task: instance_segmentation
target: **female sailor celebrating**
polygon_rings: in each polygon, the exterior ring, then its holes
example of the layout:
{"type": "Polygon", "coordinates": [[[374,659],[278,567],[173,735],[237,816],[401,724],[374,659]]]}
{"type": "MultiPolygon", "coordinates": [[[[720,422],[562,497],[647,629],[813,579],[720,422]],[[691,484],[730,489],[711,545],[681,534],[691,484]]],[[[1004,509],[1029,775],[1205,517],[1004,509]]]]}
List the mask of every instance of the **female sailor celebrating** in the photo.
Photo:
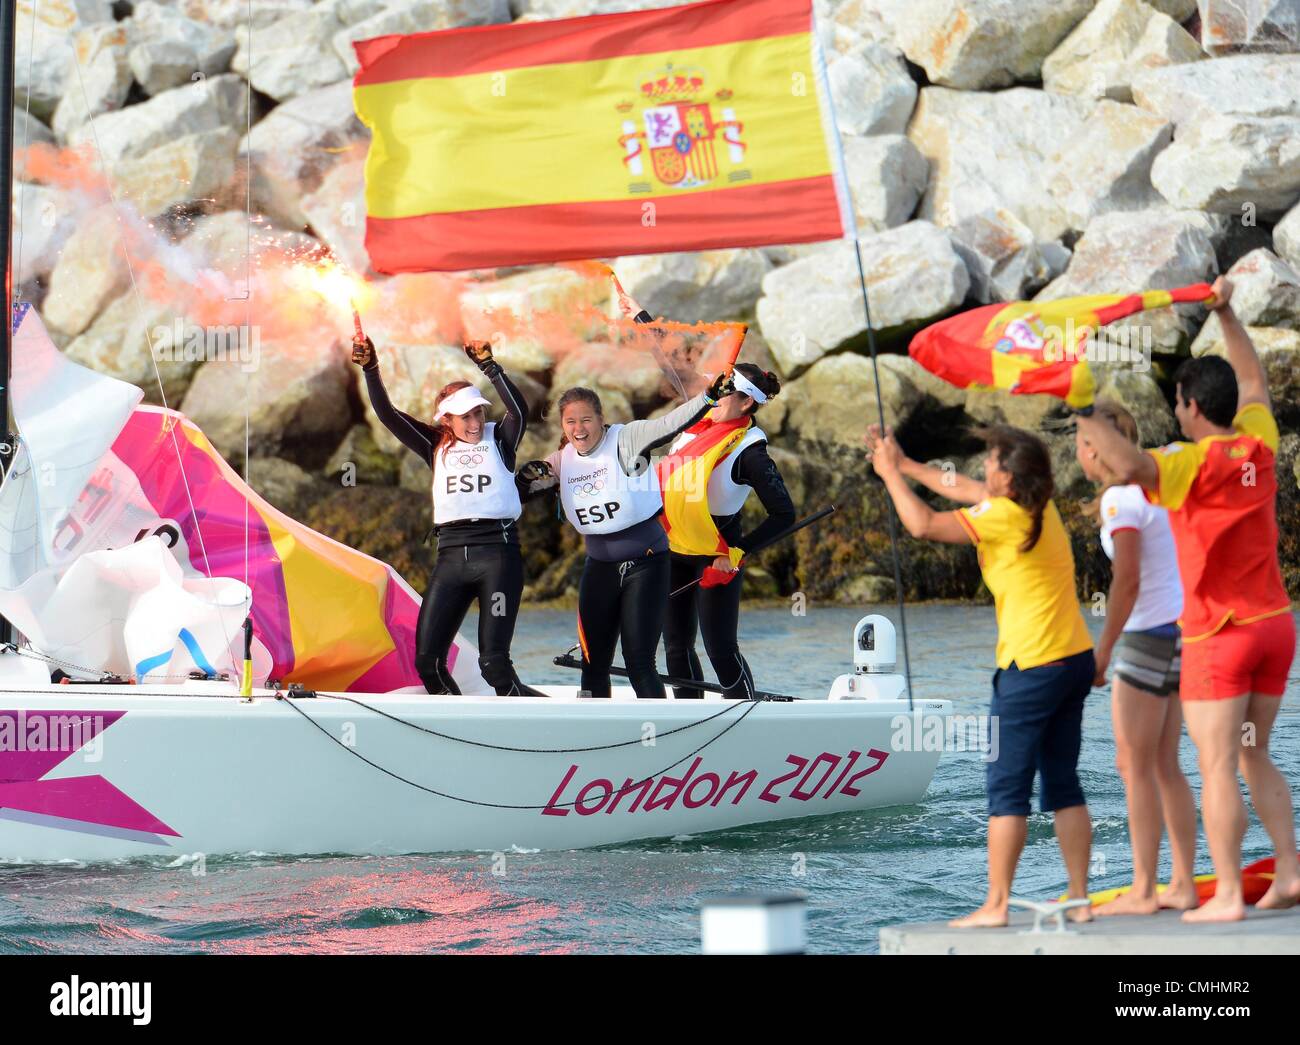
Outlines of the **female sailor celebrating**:
{"type": "Polygon", "coordinates": [[[451,382],[438,393],[432,425],[419,421],[393,407],[382,382],[374,346],[368,337],[354,337],[353,361],[362,365],[369,397],[379,419],[398,440],[428,463],[433,473],[432,493],[434,530],[438,542],[436,562],[422,603],[417,625],[416,670],[430,693],[459,693],[448,662],[449,650],[471,604],[479,602],[479,666],[483,677],[498,695],[542,695],[524,685],[516,676],[509,653],[520,602],[524,574],[516,523],[522,508],[514,477],[516,451],[525,430],[527,409],[522,396],[495,360],[486,341],[465,344],[466,353],[493,384],[507,412],[500,424],[485,421],[485,409],[491,405],[469,381],[451,382]]]}
{"type": "MultiPolygon", "coordinates": [[[[657,472],[650,464],[649,453],[669,442],[733,390],[730,373],[718,374],[708,389],[662,417],[606,426],[599,397],[593,390],[577,386],[564,392],[558,400],[563,436],[561,448],[544,462],[531,462],[524,469],[547,472],[544,489],[557,487],[564,516],[584,537],[587,554],[579,587],[578,630],[583,659],[581,689],[593,698],[610,697],[610,672],[615,646],[621,640],[626,670],[638,698],[663,698],[665,694],[655,661],[669,598],[669,540],[659,517],[663,507],[657,472]]],[[[650,315],[641,311],[635,319],[647,323],[650,315]]]]}
{"type": "MultiPolygon", "coordinates": [[[[1000,424],[982,431],[989,449],[983,482],[922,464],[905,457],[891,434],[872,424],[868,436],[871,460],[910,535],[918,538],[977,546],[982,577],[994,597],[998,634],[990,720],[997,730],[997,757],[987,762],[989,886],[982,908],[949,924],[959,928],[1006,926],[1012,881],[1026,838],[1033,778],[1041,777],[1040,809],[1054,812],[1056,835],[1068,873],[1070,898],[1086,897],[1092,826],[1077,771],[1084,704],[1095,673],[1092,645],[1077,599],[1071,543],[1054,503],[1050,456],[1046,445],[1029,433],[1000,424]],[[908,486],[909,478],[969,508],[937,513],[908,486]]],[[[1090,919],[1086,908],[1068,912],[1073,921],[1090,919]]]]}
{"type": "MultiPolygon", "coordinates": [[[[669,491],[678,486],[684,495],[664,497],[671,554],[670,597],[665,638],[668,675],[703,681],[704,675],[695,648],[697,627],[703,634],[705,649],[727,698],[753,698],[753,674],[739,650],[737,635],[743,573],[743,553],[789,526],[796,519],[793,504],[777,467],[767,453],[765,433],[754,422],[755,411],[780,391],[778,378],[751,363],[737,363],[732,376],[736,391],[725,397],[703,419],[678,437],[661,467],[661,482],[669,491]],[[750,493],[756,491],[768,517],[747,533],[742,532],[740,512],[750,493]],[[725,577],[721,583],[706,586],[698,583],[709,566],[725,577]],[[702,486],[708,495],[698,496],[702,486]]],[[[677,698],[701,698],[702,691],[677,687],[677,698]]]]}
{"type": "MultiPolygon", "coordinates": [[[[1152,914],[1162,907],[1189,909],[1198,906],[1193,867],[1196,838],[1196,810],[1192,792],[1179,766],[1178,753],[1183,718],[1177,698],[1181,640],[1177,621],[1183,609],[1183,592],[1177,569],[1176,551],[1167,511],[1148,502],[1139,484],[1122,485],[1102,462],[1096,447],[1081,428],[1076,434],[1076,455],[1086,477],[1104,487],[1095,505],[1103,548],[1113,564],[1103,631],[1097,647],[1095,686],[1104,685],[1107,667],[1113,664],[1112,707],[1118,766],[1126,786],[1134,875],[1132,889],[1097,909],[1099,914],[1152,914]],[[1162,829],[1162,812],[1174,863],[1170,887],[1156,894],[1157,859],[1162,829]]],[[[1138,426],[1130,413],[1117,403],[1098,399],[1093,413],[1138,446],[1138,426]]]]}

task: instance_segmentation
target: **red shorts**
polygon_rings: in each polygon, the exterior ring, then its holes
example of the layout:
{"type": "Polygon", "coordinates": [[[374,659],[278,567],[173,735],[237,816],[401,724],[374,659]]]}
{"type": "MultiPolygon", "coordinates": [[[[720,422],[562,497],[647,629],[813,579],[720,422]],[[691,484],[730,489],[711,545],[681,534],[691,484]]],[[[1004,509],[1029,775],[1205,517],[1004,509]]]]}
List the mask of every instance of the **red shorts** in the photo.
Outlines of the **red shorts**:
{"type": "Polygon", "coordinates": [[[1183,643],[1180,688],[1181,700],[1217,700],[1230,699],[1250,693],[1281,697],[1285,690],[1296,647],[1295,623],[1288,611],[1244,625],[1229,622],[1207,638],[1183,643]]]}

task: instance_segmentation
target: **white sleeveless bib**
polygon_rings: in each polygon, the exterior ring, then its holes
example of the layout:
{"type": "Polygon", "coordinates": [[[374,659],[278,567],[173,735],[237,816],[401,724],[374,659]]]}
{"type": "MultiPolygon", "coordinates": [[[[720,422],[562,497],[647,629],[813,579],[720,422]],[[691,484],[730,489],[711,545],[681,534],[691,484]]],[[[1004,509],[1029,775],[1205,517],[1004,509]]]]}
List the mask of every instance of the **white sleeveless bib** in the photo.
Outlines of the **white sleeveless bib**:
{"type": "Polygon", "coordinates": [[[653,517],[663,508],[656,469],[652,465],[641,476],[629,476],[618,462],[618,435],[624,425],[617,424],[609,427],[599,448],[589,456],[581,457],[570,443],[566,445],[561,455],[559,482],[561,503],[568,521],[582,534],[604,535],[618,532],[653,517]]]}
{"type": "MultiPolygon", "coordinates": [[[[707,493],[710,514],[717,517],[729,517],[740,511],[752,490],[751,486],[736,483],[732,477],[732,468],[740,453],[755,443],[768,440],[766,434],[756,426],[751,426],[737,445],[711,472],[707,486],[707,493]]],[[[676,453],[696,438],[694,434],[682,433],[672,445],[669,452],[676,453]]]]}
{"type": "Polygon", "coordinates": [[[435,451],[433,473],[433,517],[435,526],[470,519],[518,519],[522,506],[513,475],[506,467],[495,441],[495,422],[484,425],[483,438],[477,443],[456,442],[444,453],[440,450],[435,451]]]}

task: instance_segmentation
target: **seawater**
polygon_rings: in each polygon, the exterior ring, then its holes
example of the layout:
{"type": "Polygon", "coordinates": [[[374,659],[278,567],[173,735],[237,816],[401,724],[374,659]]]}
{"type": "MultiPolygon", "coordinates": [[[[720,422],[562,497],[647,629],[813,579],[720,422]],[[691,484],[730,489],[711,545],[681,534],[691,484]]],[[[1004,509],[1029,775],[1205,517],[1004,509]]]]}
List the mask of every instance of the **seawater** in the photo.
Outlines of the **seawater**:
{"type": "MultiPolygon", "coordinates": [[[[153,858],[115,864],[0,865],[0,953],[283,952],[679,953],[699,950],[699,896],[726,890],[805,891],[811,952],[874,952],[883,924],[953,917],[979,905],[985,882],[983,762],[977,752],[944,754],[927,797],[915,805],[587,851],[507,853],[495,865],[491,853],[395,857],[278,857],[267,853],[208,859],[202,869],[184,860],[153,858]]],[[[746,609],[742,618],[742,642],[761,689],[824,696],[834,676],[851,670],[851,627],[866,610],[810,605],[802,617],[782,607],[746,609]]],[[[977,715],[987,710],[996,628],[990,607],[929,605],[907,608],[915,694],[952,700],[955,712],[977,715]]],[[[1094,822],[1093,888],[1126,885],[1132,875],[1122,786],[1115,768],[1108,690],[1094,690],[1085,712],[1081,774],[1094,822]]],[[[573,612],[531,609],[522,613],[514,650],[517,666],[526,681],[574,684],[577,673],[550,664],[575,641],[573,612]]],[[[1016,882],[1017,894],[1045,899],[1063,891],[1064,875],[1048,816],[1034,814],[1016,882]]],[[[1295,665],[1272,745],[1294,792],[1300,791],[1300,665],[1295,665]]],[[[1252,815],[1243,853],[1247,862],[1270,853],[1268,838],[1252,815]]],[[[1181,760],[1194,789],[1200,791],[1194,749],[1184,737],[1181,760]]],[[[1199,841],[1197,871],[1211,870],[1203,836],[1199,841]]],[[[1169,871],[1167,847],[1162,847],[1161,875],[1169,871]]]]}

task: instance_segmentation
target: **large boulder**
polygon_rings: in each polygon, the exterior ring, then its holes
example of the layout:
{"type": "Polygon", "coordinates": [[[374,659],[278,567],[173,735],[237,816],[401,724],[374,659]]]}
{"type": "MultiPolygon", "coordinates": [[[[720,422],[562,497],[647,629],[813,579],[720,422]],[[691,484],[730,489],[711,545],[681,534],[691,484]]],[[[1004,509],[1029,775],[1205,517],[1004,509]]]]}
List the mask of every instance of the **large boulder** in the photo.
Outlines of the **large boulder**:
{"type": "MultiPolygon", "coordinates": [[[[1300,275],[1297,270],[1266,248],[1260,248],[1239,259],[1226,274],[1233,284],[1232,307],[1240,321],[1247,326],[1300,330],[1300,275]]],[[[1218,314],[1212,312],[1191,345],[1193,355],[1200,355],[1208,350],[1208,346],[1222,341],[1222,329],[1218,314]]]]}
{"type": "Polygon", "coordinates": [[[460,314],[466,338],[498,342],[522,336],[541,334],[558,350],[575,347],[592,337],[606,332],[607,327],[601,309],[611,294],[610,280],[566,267],[544,267],[473,285],[460,295],[460,314]]]}
{"type": "Polygon", "coordinates": [[[208,78],[163,92],[145,102],[98,116],[93,123],[77,127],[67,138],[70,145],[93,150],[110,168],[125,158],[142,155],[181,136],[244,125],[247,115],[247,85],[240,77],[227,74],[208,78]]]}
{"type": "Polygon", "coordinates": [[[1300,116],[1300,55],[1242,55],[1205,62],[1197,62],[1144,71],[1134,77],[1132,85],[1134,102],[1174,123],[1181,130],[1184,125],[1196,125],[1217,114],[1249,117],[1300,116]]]}
{"type": "Polygon", "coordinates": [[[16,4],[15,52],[12,73],[15,99],[21,99],[24,109],[30,96],[30,112],[42,121],[50,119],[63,96],[76,85],[67,82],[75,75],[74,53],[68,42],[82,29],[98,25],[111,26],[114,20],[111,0],[47,0],[41,4],[26,3],[16,4]]]}
{"type": "Polygon", "coordinates": [[[162,304],[128,290],[108,304],[84,333],[72,340],[65,348],[66,356],[96,371],[140,387],[145,393],[146,402],[179,406],[201,359],[185,359],[184,344],[174,346],[173,332],[180,317],[173,306],[162,304]]]}
{"type": "Polygon", "coordinates": [[[844,137],[843,152],[849,186],[859,232],[881,231],[903,224],[912,216],[928,181],[929,165],[914,144],[902,135],[887,134],[868,137],[844,137]]]}
{"type": "Polygon", "coordinates": [[[78,216],[83,204],[77,194],[49,186],[16,182],[12,198],[13,232],[11,244],[16,282],[20,284],[47,276],[58,261],[62,247],[76,227],[78,216]]]}
{"type": "MultiPolygon", "coordinates": [[[[1149,289],[1173,288],[1212,279],[1217,272],[1217,260],[1205,219],[1199,214],[1157,210],[1132,213],[1114,213],[1095,218],[1076,244],[1068,269],[1040,293],[1036,300],[1048,300],[1079,295],[1129,293],[1149,289]]],[[[1139,313],[1131,319],[1108,325],[1108,337],[1128,344],[1131,349],[1175,354],[1186,347],[1204,310],[1198,306],[1182,305],[1139,313]]]]}
{"type": "Polygon", "coordinates": [[[381,0],[324,0],[311,8],[293,12],[264,26],[239,26],[234,30],[237,47],[231,61],[231,69],[247,78],[256,89],[281,102],[346,79],[350,71],[331,45],[333,37],[352,21],[360,21],[383,9],[381,0]]]}
{"type": "Polygon", "coordinates": [[[1099,397],[1110,399],[1125,407],[1133,416],[1138,425],[1142,446],[1164,445],[1178,436],[1177,422],[1163,392],[1151,371],[1142,367],[1119,364],[1092,363],[1099,397]]]}
{"type": "Polygon", "coordinates": [[[827,72],[838,128],[842,133],[850,135],[899,134],[904,132],[916,101],[917,87],[907,70],[901,54],[895,49],[884,45],[868,43],[853,52],[830,61],[827,72]]]}
{"type": "MultiPolygon", "coordinates": [[[[781,394],[786,406],[786,429],[805,442],[857,450],[862,448],[868,425],[878,422],[875,373],[870,357],[845,351],[819,360],[803,374],[786,385],[781,394]]],[[[902,427],[924,400],[925,394],[915,375],[922,369],[910,357],[881,353],[877,358],[880,378],[880,392],[887,424],[894,428],[902,427]]]]}
{"type": "Polygon", "coordinates": [[[152,96],[185,84],[196,78],[216,75],[227,70],[237,44],[231,35],[203,21],[188,17],[176,8],[149,0],[141,0],[132,8],[129,64],[135,80],[147,94],[152,96]]]}
{"type": "Polygon", "coordinates": [[[247,374],[240,362],[210,360],[200,365],[183,400],[183,412],[199,425],[218,450],[229,459],[243,460],[245,440],[245,414],[248,419],[248,442],[252,455],[273,456],[283,453],[311,466],[323,465],[350,425],[348,390],[352,377],[341,343],[324,350],[318,345],[305,346],[297,342],[260,340],[256,366],[247,374]]]}
{"type": "Polygon", "coordinates": [[[179,203],[189,200],[209,200],[231,185],[235,175],[239,135],[228,127],[182,136],[142,155],[121,161],[114,170],[114,185],[118,203],[131,203],[143,217],[152,217],[179,203]]]}
{"type": "Polygon", "coordinates": [[[1300,7],[1295,0],[1201,0],[1201,38],[1204,49],[1215,56],[1249,52],[1277,53],[1286,52],[1300,52],[1300,7]]]}
{"type": "Polygon", "coordinates": [[[665,376],[650,354],[630,349],[617,349],[608,344],[597,343],[568,351],[556,365],[551,381],[552,403],[565,390],[574,386],[599,387],[602,397],[607,390],[621,393],[636,409],[646,409],[659,399],[665,376]]]}
{"type": "Polygon", "coordinates": [[[324,255],[325,249],[320,242],[301,232],[270,227],[256,215],[250,216],[240,209],[197,217],[193,220],[184,239],[184,247],[196,264],[220,272],[231,281],[231,297],[243,296],[245,280],[259,269],[265,254],[277,255],[301,259],[324,255]]]}
{"type": "Polygon", "coordinates": [[[1163,119],[1131,105],[1102,100],[1083,121],[1076,134],[1051,155],[1043,175],[1049,192],[1059,205],[1071,230],[1082,231],[1094,217],[1111,212],[1143,210],[1161,204],[1161,198],[1151,185],[1151,166],[1171,140],[1172,126],[1163,119]]]}
{"type": "Polygon", "coordinates": [[[632,256],[617,259],[613,265],[623,289],[654,316],[685,323],[708,322],[751,316],[760,293],[763,278],[773,267],[762,251],[754,249],[725,250],[632,256]]]}
{"type": "Polygon", "coordinates": [[[999,208],[966,217],[950,231],[954,247],[965,263],[971,278],[970,297],[981,303],[1022,300],[1040,289],[1064,270],[1070,257],[1070,251],[1055,241],[1037,242],[1031,230],[1009,212],[999,208]]]}
{"type": "MultiPolygon", "coordinates": [[[[359,68],[353,45],[357,41],[393,34],[406,34],[509,22],[512,16],[507,0],[384,0],[382,7],[361,19],[350,19],[332,36],[332,47],[350,75],[359,68]]],[[[346,0],[354,5],[357,0],[346,0]]]]}
{"type": "Polygon", "coordinates": [[[369,271],[369,258],[364,244],[366,211],[364,195],[364,158],[358,156],[337,164],[326,173],[315,191],[301,200],[301,210],[315,233],[339,260],[357,273],[369,271]]]}
{"type": "Polygon", "coordinates": [[[341,158],[349,145],[367,140],[368,132],[354,114],[351,83],[343,82],[301,95],[278,106],[254,126],[241,143],[241,151],[247,149],[252,169],[252,200],[254,208],[263,211],[277,223],[292,228],[303,228],[308,222],[302,208],[302,199],[319,189],[325,176],[341,158]]]}
{"type": "Polygon", "coordinates": [[[1273,227],[1273,243],[1275,251],[1294,268],[1300,269],[1300,204],[1297,204],[1273,227]]]}
{"type": "Polygon", "coordinates": [[[175,6],[178,12],[186,17],[226,30],[233,30],[242,25],[262,28],[293,13],[307,10],[312,7],[314,0],[175,0],[175,6]]]}
{"type": "Polygon", "coordinates": [[[1196,123],[1181,125],[1171,146],[1156,157],[1151,169],[1151,182],[1174,207],[1230,214],[1276,218],[1300,200],[1300,116],[1252,117],[1216,114],[1196,123]]]}
{"type": "Polygon", "coordinates": [[[1048,188],[1043,171],[1065,142],[1074,140],[1094,106],[1091,101],[1022,87],[995,93],[976,93],[929,86],[922,91],[907,135],[930,162],[930,179],[917,216],[949,228],[958,225],[963,219],[993,209],[1006,209],[1030,228],[1038,240],[1057,240],[1070,228],[1071,220],[1048,188]]]}
{"type": "MultiPolygon", "coordinates": [[[[861,297],[859,271],[852,243],[836,242],[820,253],[771,271],[765,278],[756,313],[761,331],[784,375],[795,377],[827,353],[844,348],[865,348],[867,329],[861,297]]],[[[873,324],[881,343],[896,341],[922,325],[956,308],[965,298],[971,279],[948,234],[929,222],[914,221],[897,228],[862,238],[859,242],[870,299],[873,324]]]]}
{"type": "Polygon", "coordinates": [[[58,138],[65,139],[75,128],[102,114],[120,109],[125,102],[133,79],[127,56],[128,37],[126,26],[118,23],[91,25],[79,31],[71,41],[77,64],[63,97],[55,109],[52,120],[52,129],[58,138]]]}
{"type": "Polygon", "coordinates": [[[1015,82],[1039,79],[1044,60],[1089,11],[1096,0],[916,0],[908,5],[907,16],[895,24],[900,46],[910,60],[924,69],[931,83],[968,90],[1005,86],[1015,82]]]}
{"type": "Polygon", "coordinates": [[[128,270],[122,246],[123,231],[115,208],[105,204],[80,219],[77,227],[65,243],[61,254],[50,275],[47,294],[42,305],[42,312],[47,326],[58,333],[73,337],[85,330],[105,306],[125,289],[128,281],[128,270]]]}
{"type": "Polygon", "coordinates": [[[1132,100],[1131,84],[1134,75],[1143,70],[1198,60],[1204,56],[1198,42],[1175,21],[1143,0],[1102,0],[1042,64],[1043,86],[1050,91],[1128,102],[1132,100]]]}

